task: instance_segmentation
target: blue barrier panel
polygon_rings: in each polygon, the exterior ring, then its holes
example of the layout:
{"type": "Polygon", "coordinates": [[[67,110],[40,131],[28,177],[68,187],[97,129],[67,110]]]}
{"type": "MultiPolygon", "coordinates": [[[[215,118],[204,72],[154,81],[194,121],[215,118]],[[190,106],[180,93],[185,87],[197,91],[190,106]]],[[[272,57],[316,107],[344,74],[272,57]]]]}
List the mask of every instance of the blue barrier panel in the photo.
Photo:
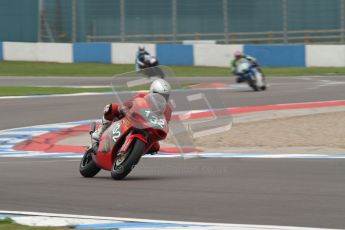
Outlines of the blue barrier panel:
{"type": "Polygon", "coordinates": [[[305,67],[306,58],[305,57],[305,46],[301,45],[244,45],[244,53],[252,56],[256,58],[259,64],[263,66],[282,67],[286,66],[287,67],[305,67]]]}
{"type": "Polygon", "coordinates": [[[3,42],[0,42],[0,60],[3,60],[3,42]]]}
{"type": "Polygon", "coordinates": [[[182,65],[192,65],[194,64],[193,51],[193,46],[191,45],[171,44],[157,44],[156,47],[156,54],[160,64],[182,65]]]}
{"type": "Polygon", "coordinates": [[[109,43],[74,43],[73,46],[73,61],[74,63],[83,62],[96,62],[107,63],[111,63],[111,44],[109,43]]]}

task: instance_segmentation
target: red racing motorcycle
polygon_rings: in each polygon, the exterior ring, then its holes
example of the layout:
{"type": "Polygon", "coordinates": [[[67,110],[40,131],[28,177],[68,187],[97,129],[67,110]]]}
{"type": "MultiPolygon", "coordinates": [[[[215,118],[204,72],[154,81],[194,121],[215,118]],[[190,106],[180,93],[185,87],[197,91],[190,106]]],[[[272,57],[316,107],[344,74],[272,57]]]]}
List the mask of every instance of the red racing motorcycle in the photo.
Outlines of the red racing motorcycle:
{"type": "MultiPolygon", "coordinates": [[[[165,139],[169,130],[168,124],[164,114],[165,109],[168,104],[164,98],[158,94],[149,94],[142,98],[137,98],[133,100],[133,105],[124,118],[115,122],[103,133],[98,146],[93,143],[86,151],[81,161],[79,170],[82,176],[87,177],[94,177],[101,169],[111,171],[112,178],[116,180],[120,180],[126,177],[134,168],[138,163],[143,155],[150,149],[154,142],[165,139]]],[[[90,134],[95,131],[96,123],[91,124],[90,134]]]]}

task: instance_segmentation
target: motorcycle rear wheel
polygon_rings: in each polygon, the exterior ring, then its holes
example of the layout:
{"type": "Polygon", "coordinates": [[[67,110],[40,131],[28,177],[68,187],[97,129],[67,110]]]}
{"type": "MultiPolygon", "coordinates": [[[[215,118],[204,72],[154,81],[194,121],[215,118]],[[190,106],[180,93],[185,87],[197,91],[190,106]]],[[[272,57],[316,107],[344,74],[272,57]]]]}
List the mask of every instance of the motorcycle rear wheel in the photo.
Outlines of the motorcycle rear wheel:
{"type": "Polygon", "coordinates": [[[80,174],[84,177],[93,177],[101,170],[92,159],[92,150],[90,149],[88,149],[83,156],[82,161],[81,159],[79,170],[80,174]]]}
{"type": "Polygon", "coordinates": [[[116,180],[121,180],[127,176],[137,164],[139,161],[144,152],[145,147],[145,143],[139,139],[135,139],[131,147],[129,148],[127,153],[124,153],[127,155],[125,160],[121,161],[121,163],[117,164],[118,161],[115,158],[113,165],[111,173],[112,178],[116,180]]]}

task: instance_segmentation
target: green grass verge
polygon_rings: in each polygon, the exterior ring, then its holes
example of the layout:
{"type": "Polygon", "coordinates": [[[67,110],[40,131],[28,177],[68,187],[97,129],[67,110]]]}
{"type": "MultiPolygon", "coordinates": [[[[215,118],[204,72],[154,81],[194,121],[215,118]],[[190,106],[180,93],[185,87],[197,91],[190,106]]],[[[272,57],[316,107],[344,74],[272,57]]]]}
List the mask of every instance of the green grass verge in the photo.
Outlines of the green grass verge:
{"type": "MultiPolygon", "coordinates": [[[[123,64],[123,65],[91,63],[78,63],[74,64],[58,63],[10,61],[0,62],[0,76],[111,76],[134,71],[134,64],[123,64]]],[[[267,76],[299,76],[328,75],[341,75],[345,76],[345,68],[339,67],[318,67],[300,68],[293,67],[289,68],[262,68],[267,76]]],[[[229,68],[213,67],[183,66],[170,66],[176,74],[178,76],[231,76],[229,68]]]]}
{"type": "Polygon", "coordinates": [[[63,228],[45,227],[33,227],[16,224],[13,220],[9,218],[4,218],[6,219],[0,220],[0,230],[69,230],[72,228],[63,228]]]}
{"type": "Polygon", "coordinates": [[[113,90],[110,88],[75,88],[53,87],[22,87],[2,86],[4,87],[0,87],[0,96],[14,96],[35,95],[39,95],[60,94],[70,94],[74,93],[91,92],[108,92],[113,90]]]}

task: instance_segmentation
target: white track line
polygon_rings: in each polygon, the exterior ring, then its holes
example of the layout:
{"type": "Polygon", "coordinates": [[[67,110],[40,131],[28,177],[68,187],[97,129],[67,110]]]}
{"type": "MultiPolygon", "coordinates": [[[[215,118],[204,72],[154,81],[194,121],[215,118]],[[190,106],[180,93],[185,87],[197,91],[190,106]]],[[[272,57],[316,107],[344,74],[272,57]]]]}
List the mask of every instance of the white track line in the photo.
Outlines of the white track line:
{"type": "MultiPolygon", "coordinates": [[[[223,229],[240,230],[238,229],[247,230],[279,230],[277,229],[284,230],[327,230],[324,228],[312,228],[304,227],[286,226],[264,225],[256,225],[236,224],[220,223],[198,222],[174,221],[163,220],[151,219],[129,218],[113,217],[107,217],[95,216],[81,215],[59,214],[53,213],[31,212],[12,211],[0,210],[0,214],[19,215],[31,216],[35,217],[51,217],[66,218],[70,219],[73,218],[86,220],[90,220],[113,221],[114,223],[123,222],[129,222],[152,223],[180,224],[184,225],[199,226],[197,229],[223,229]],[[201,227],[201,226],[205,226],[205,228],[201,227]]],[[[49,220],[48,222],[47,219],[44,219],[44,224],[49,224],[49,220]]],[[[159,227],[155,229],[160,229],[159,227]]]]}
{"type": "Polygon", "coordinates": [[[7,99],[22,99],[39,98],[44,98],[61,97],[69,97],[86,96],[91,96],[106,95],[110,95],[114,93],[112,92],[100,92],[96,93],[83,93],[65,94],[58,94],[44,95],[40,95],[22,96],[6,96],[0,97],[0,100],[7,99]]]}

